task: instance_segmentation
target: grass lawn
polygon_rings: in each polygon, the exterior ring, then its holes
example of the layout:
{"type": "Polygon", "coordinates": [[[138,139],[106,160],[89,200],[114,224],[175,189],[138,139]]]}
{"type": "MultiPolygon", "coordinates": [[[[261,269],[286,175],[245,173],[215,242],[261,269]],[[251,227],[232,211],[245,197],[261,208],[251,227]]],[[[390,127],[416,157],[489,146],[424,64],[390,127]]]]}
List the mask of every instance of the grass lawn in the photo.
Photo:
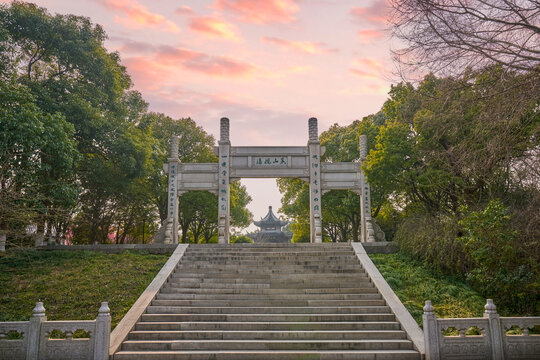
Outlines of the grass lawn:
{"type": "Polygon", "coordinates": [[[431,300],[437,317],[455,318],[466,317],[482,317],[485,300],[481,295],[461,280],[439,273],[433,269],[401,253],[394,254],[372,254],[370,257],[393,290],[418,323],[421,324],[425,300],[431,300]]]}
{"type": "Polygon", "coordinates": [[[28,320],[37,301],[42,301],[46,309],[46,314],[49,320],[88,320],[96,318],[101,301],[108,301],[111,311],[113,329],[162,267],[170,255],[156,255],[143,252],[133,252],[127,251],[117,254],[83,251],[53,251],[19,250],[0,254],[0,321],[23,321],[28,320]]]}

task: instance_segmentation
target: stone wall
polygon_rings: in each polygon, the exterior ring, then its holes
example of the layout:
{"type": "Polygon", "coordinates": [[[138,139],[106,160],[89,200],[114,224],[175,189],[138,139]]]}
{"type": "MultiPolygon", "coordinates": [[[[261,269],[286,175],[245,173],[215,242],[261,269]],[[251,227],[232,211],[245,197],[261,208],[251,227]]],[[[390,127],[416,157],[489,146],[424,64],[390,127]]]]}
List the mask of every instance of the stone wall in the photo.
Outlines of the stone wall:
{"type": "Polygon", "coordinates": [[[57,250],[80,251],[96,251],[110,253],[118,253],[126,250],[139,251],[143,251],[154,254],[171,254],[176,248],[178,244],[98,244],[94,245],[50,245],[38,247],[39,250],[57,250]]]}

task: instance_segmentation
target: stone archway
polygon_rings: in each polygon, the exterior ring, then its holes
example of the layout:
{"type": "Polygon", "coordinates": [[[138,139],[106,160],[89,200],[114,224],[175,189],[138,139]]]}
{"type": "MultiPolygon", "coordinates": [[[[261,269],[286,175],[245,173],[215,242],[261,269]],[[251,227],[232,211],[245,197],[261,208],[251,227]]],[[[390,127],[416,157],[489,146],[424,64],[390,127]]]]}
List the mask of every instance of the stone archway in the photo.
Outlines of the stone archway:
{"type": "Polygon", "coordinates": [[[218,243],[229,243],[230,215],[230,182],[242,178],[269,178],[290,177],[299,178],[309,183],[310,187],[310,239],[312,243],[322,243],[322,195],[327,191],[340,189],[351,190],[360,195],[361,225],[361,241],[375,241],[374,221],[371,217],[370,188],[361,169],[362,162],[367,158],[367,140],[365,135],[361,135],[359,141],[361,163],[352,162],[332,163],[320,162],[325,150],[320,144],[318,137],[318,126],[316,118],[310,118],[308,122],[309,136],[307,146],[272,147],[250,146],[231,146],[229,134],[230,125],[228,118],[222,118],[218,146],[214,149],[218,158],[218,163],[178,163],[178,137],[173,136],[171,140],[171,156],[163,167],[168,173],[168,216],[164,230],[164,243],[178,243],[178,216],[178,198],[182,193],[193,190],[203,190],[212,192],[218,196],[218,243]]]}

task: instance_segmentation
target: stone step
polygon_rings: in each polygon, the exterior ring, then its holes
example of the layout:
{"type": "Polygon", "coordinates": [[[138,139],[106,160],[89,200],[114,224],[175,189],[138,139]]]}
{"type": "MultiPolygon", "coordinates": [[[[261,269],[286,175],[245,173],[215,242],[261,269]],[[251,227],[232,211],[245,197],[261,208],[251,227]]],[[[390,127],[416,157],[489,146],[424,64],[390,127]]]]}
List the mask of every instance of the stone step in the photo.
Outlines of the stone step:
{"type": "Polygon", "coordinates": [[[234,288],[227,287],[221,288],[186,288],[166,287],[162,288],[158,295],[181,294],[243,294],[266,295],[276,295],[281,294],[286,295],[329,294],[364,294],[369,295],[378,294],[378,290],[371,284],[369,284],[365,287],[337,288],[330,287],[328,288],[302,288],[298,289],[290,288],[234,288]]]}
{"type": "Polygon", "coordinates": [[[210,304],[207,306],[157,306],[151,305],[147,307],[147,314],[262,314],[266,315],[271,314],[387,314],[391,313],[390,308],[386,306],[331,306],[321,307],[299,306],[261,306],[257,307],[253,306],[225,306],[221,307],[217,304],[210,304]]]}
{"type": "Polygon", "coordinates": [[[220,314],[151,314],[147,313],[141,316],[141,321],[160,322],[198,322],[202,321],[221,322],[225,321],[240,322],[306,322],[310,321],[321,322],[363,322],[372,321],[376,322],[381,321],[385,322],[390,321],[395,321],[395,316],[390,313],[384,313],[340,314],[316,314],[318,313],[298,314],[294,313],[290,314],[228,314],[226,313],[220,314]]]}
{"type": "Polygon", "coordinates": [[[362,271],[358,271],[345,273],[339,273],[326,271],[324,272],[308,272],[304,273],[286,272],[257,271],[253,270],[244,272],[212,271],[196,271],[196,269],[192,269],[189,271],[177,271],[172,274],[172,278],[183,277],[210,278],[222,278],[226,277],[241,278],[248,278],[252,277],[286,279],[309,279],[313,278],[316,279],[320,278],[327,279],[350,279],[359,278],[368,279],[368,275],[362,271]]]}
{"type": "Polygon", "coordinates": [[[217,254],[213,255],[207,254],[196,254],[186,255],[182,262],[199,262],[203,261],[220,262],[224,262],[239,261],[237,262],[255,261],[259,260],[264,262],[281,261],[292,261],[293,263],[297,261],[327,261],[330,263],[337,263],[346,261],[350,261],[355,264],[357,260],[353,254],[349,252],[341,254],[331,253],[289,254],[285,253],[244,254],[217,254]]]}
{"type": "Polygon", "coordinates": [[[394,315],[365,272],[349,244],[243,244],[236,245],[213,244],[189,246],[172,275],[160,290],[123,343],[120,351],[115,354],[114,359],[258,360],[360,360],[364,359],[377,360],[420,360],[420,354],[416,351],[394,315]]]}
{"type": "Polygon", "coordinates": [[[194,351],[215,350],[313,350],[325,349],[330,350],[413,350],[411,341],[400,339],[382,339],[375,341],[369,340],[247,340],[243,340],[174,340],[166,341],[156,340],[152,341],[144,340],[126,340],[122,345],[122,350],[128,351],[169,350],[190,350],[194,351]]]}
{"type": "Polygon", "coordinates": [[[313,251],[325,249],[330,251],[337,250],[351,250],[351,245],[347,243],[331,243],[312,244],[308,243],[300,244],[302,243],[294,244],[252,244],[191,244],[188,249],[188,251],[243,251],[245,250],[250,251],[256,250],[263,251],[270,251],[274,250],[281,251],[313,251]]]}
{"type": "Polygon", "coordinates": [[[269,351],[265,350],[259,351],[247,351],[237,350],[235,351],[151,351],[147,352],[125,351],[121,351],[114,355],[114,360],[277,360],[379,360],[421,360],[420,354],[416,351],[410,350],[387,350],[343,351],[269,351]]]}
{"type": "Polygon", "coordinates": [[[370,282],[369,278],[360,276],[340,279],[338,278],[335,279],[322,277],[307,277],[303,279],[299,277],[293,276],[288,278],[286,277],[250,278],[248,277],[238,278],[172,278],[166,283],[169,285],[176,284],[187,285],[184,287],[190,287],[191,284],[260,284],[277,285],[281,284],[286,285],[287,288],[291,287],[306,286],[320,287],[320,285],[325,285],[327,287],[334,285],[337,287],[345,287],[342,285],[352,285],[369,284],[370,282]]]}
{"type": "Polygon", "coordinates": [[[374,339],[378,340],[385,339],[406,339],[406,333],[401,330],[360,330],[348,331],[344,330],[334,331],[299,331],[297,330],[291,331],[202,331],[198,330],[194,331],[168,331],[160,330],[158,331],[132,331],[129,335],[129,340],[243,340],[241,339],[250,340],[250,339],[257,340],[359,340],[374,339]]]}
{"type": "Polygon", "coordinates": [[[337,330],[349,331],[354,330],[400,330],[401,328],[399,323],[395,321],[377,322],[235,322],[231,321],[225,322],[213,322],[207,321],[205,322],[138,322],[134,329],[138,331],[155,331],[159,330],[168,331],[173,330],[182,331],[197,330],[195,331],[216,330],[258,331],[264,330],[285,331],[301,330],[305,331],[312,330],[326,331],[337,330]]]}
{"type": "Polygon", "coordinates": [[[223,307],[256,307],[263,308],[272,306],[303,307],[322,307],[337,306],[341,307],[348,306],[386,306],[385,301],[381,300],[299,300],[281,299],[277,298],[275,299],[267,299],[263,300],[257,299],[199,299],[177,300],[153,300],[150,306],[199,307],[206,307],[210,306],[223,307]]]}
{"type": "Polygon", "coordinates": [[[342,289],[352,289],[361,287],[364,288],[373,287],[372,283],[364,282],[340,283],[328,283],[324,284],[320,283],[313,283],[309,284],[299,283],[292,284],[288,283],[224,283],[194,282],[185,282],[177,284],[173,282],[168,282],[161,290],[161,292],[173,292],[178,289],[182,288],[183,289],[203,288],[208,289],[288,289],[293,290],[299,287],[304,287],[316,290],[323,289],[334,289],[338,287],[342,289]]]}
{"type": "Polygon", "coordinates": [[[330,275],[326,276],[322,274],[313,275],[313,274],[304,276],[298,275],[246,275],[239,277],[232,275],[225,277],[213,277],[201,275],[197,277],[185,277],[179,274],[179,276],[170,278],[168,283],[183,282],[218,283],[233,283],[237,284],[254,283],[298,283],[302,284],[317,283],[332,283],[337,281],[341,283],[354,282],[370,282],[369,277],[361,274],[345,274],[342,276],[334,276],[330,275]]]}
{"type": "Polygon", "coordinates": [[[300,265],[293,266],[282,264],[273,265],[262,267],[254,266],[257,264],[249,265],[236,265],[233,263],[223,265],[218,268],[217,267],[205,264],[194,264],[190,266],[184,265],[176,268],[174,273],[191,273],[195,272],[199,273],[203,271],[208,274],[213,274],[232,273],[236,274],[255,273],[266,273],[270,274],[281,273],[297,273],[301,274],[322,273],[334,273],[338,274],[352,272],[364,273],[363,269],[359,266],[346,266],[304,265],[298,264],[300,265]]]}
{"type": "Polygon", "coordinates": [[[221,259],[230,260],[235,258],[250,259],[264,259],[266,258],[270,260],[277,259],[307,260],[326,259],[349,259],[355,262],[358,261],[351,249],[346,251],[314,251],[292,252],[261,252],[257,251],[249,252],[232,252],[220,251],[213,253],[199,252],[201,253],[186,252],[182,261],[201,258],[208,259],[221,259]]]}
{"type": "Polygon", "coordinates": [[[168,294],[158,293],[155,299],[158,300],[261,300],[259,301],[272,300],[299,301],[306,300],[331,300],[335,301],[346,300],[380,300],[381,296],[375,293],[369,294],[361,294],[357,293],[345,294],[332,293],[326,294],[262,294],[231,294],[227,293],[223,294],[188,293],[172,294],[168,294]]]}

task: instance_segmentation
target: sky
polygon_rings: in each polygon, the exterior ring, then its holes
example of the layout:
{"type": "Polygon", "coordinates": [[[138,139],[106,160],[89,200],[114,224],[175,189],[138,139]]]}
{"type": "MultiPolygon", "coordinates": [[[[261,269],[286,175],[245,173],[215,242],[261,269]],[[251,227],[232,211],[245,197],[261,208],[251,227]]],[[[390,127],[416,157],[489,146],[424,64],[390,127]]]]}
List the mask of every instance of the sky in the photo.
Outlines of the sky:
{"type": "MultiPolygon", "coordinates": [[[[174,118],[190,117],[218,140],[219,136],[219,118],[230,118],[230,135],[232,146],[257,146],[306,145],[308,138],[308,119],[313,116],[319,118],[319,134],[335,123],[344,125],[380,110],[392,83],[391,42],[387,28],[388,11],[383,0],[99,0],[34,0],[36,4],[47,8],[51,13],[72,14],[90,17],[93,22],[101,25],[108,35],[106,49],[118,52],[132,79],[134,89],[141,92],[151,111],[161,112],[174,118]]],[[[274,179],[242,179],[254,201],[248,206],[257,220],[267,214],[269,204],[279,210],[281,198],[274,179]]]]}

